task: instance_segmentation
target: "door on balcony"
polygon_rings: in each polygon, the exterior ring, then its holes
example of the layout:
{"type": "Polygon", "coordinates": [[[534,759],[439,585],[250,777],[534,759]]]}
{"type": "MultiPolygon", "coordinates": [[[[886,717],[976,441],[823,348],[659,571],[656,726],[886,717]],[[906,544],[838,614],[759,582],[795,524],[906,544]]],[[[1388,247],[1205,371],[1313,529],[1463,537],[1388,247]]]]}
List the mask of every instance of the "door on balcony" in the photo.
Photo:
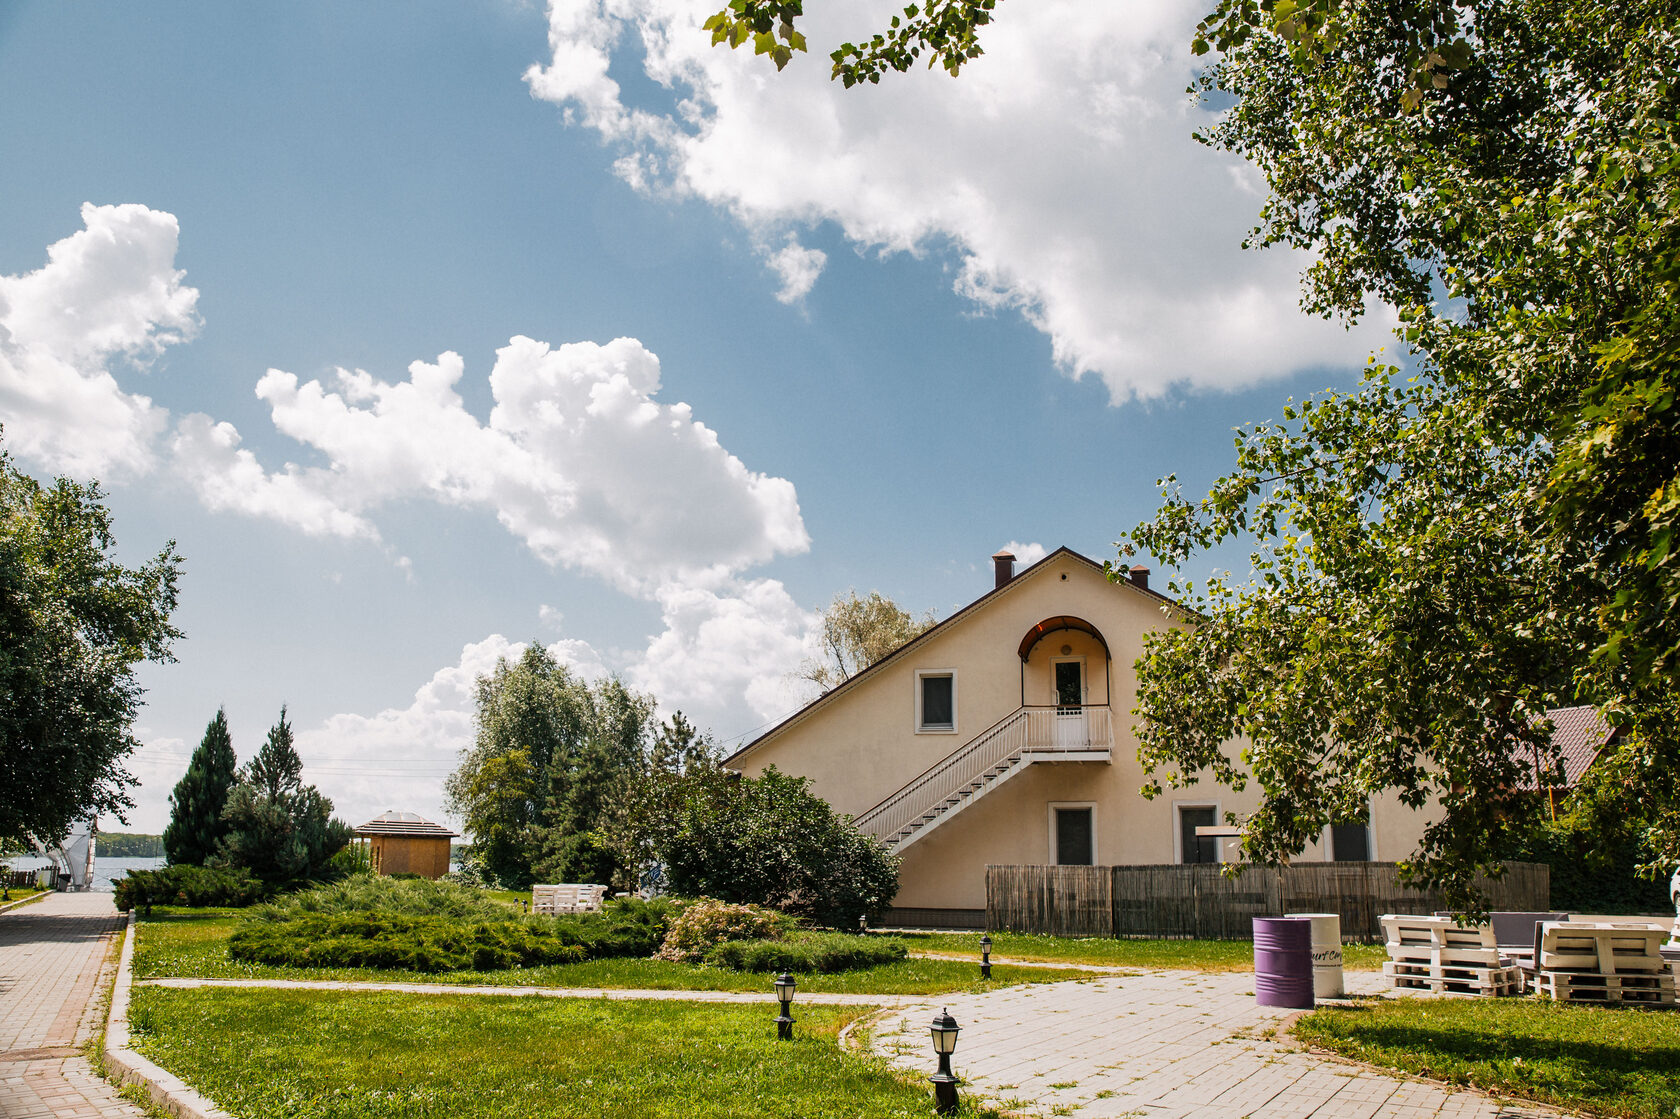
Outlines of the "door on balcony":
{"type": "Polygon", "coordinates": [[[1053,680],[1056,699],[1056,745],[1058,749],[1083,749],[1089,745],[1088,717],[1085,710],[1086,688],[1083,658],[1052,659],[1053,680]]]}

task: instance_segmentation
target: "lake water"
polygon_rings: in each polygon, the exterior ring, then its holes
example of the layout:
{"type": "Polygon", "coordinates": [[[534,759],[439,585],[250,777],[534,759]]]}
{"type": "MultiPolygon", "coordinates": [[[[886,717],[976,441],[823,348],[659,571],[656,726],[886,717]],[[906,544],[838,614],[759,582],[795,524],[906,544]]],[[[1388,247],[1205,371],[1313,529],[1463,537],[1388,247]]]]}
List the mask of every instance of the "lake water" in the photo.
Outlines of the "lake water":
{"type": "MultiPolygon", "coordinates": [[[[104,858],[95,855],[92,889],[96,892],[113,892],[112,880],[126,876],[129,870],[153,870],[161,868],[166,861],[161,857],[137,858],[104,858]]],[[[35,870],[49,865],[48,860],[33,856],[18,856],[4,860],[15,870],[35,870]]]]}

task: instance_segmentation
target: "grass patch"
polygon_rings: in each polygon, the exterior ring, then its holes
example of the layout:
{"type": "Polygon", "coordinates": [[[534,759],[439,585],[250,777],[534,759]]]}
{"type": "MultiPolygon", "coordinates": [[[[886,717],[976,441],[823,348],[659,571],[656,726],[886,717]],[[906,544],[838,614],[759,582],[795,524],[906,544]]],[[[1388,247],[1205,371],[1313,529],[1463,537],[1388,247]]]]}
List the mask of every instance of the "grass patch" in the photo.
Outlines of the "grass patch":
{"type": "Polygon", "coordinates": [[[1680,1112],[1680,1013],[1565,1004],[1539,999],[1432,999],[1400,998],[1368,1002],[1348,1008],[1324,1008],[1298,1022],[1292,1031],[1301,1040],[1367,1063],[1552,1104],[1627,1117],[1672,1117],[1680,1112]]]}
{"type": "MultiPolygon", "coordinates": [[[[1253,943],[1245,940],[1160,940],[1058,937],[1032,934],[994,933],[992,956],[1025,960],[1150,969],[1180,969],[1213,972],[1251,971],[1253,967],[1253,943]]],[[[959,953],[979,959],[979,933],[938,933],[904,932],[893,934],[905,940],[913,951],[959,953]]],[[[1387,954],[1383,945],[1344,945],[1344,967],[1350,970],[1380,970],[1387,954]]]]}
{"type": "Polygon", "coordinates": [[[768,1008],[575,1000],[500,1000],[466,997],[261,990],[174,990],[137,989],[131,1015],[136,1047],[239,1117],[281,1115],[343,1119],[431,1116],[471,1119],[508,1116],[661,1119],[703,1115],[739,1119],[856,1119],[923,1119],[931,1110],[927,1086],[902,1079],[877,1061],[841,1052],[835,1036],[858,1012],[837,1007],[798,1010],[795,1042],[777,1042],[768,1008]]]}
{"type": "MultiPolygon", "coordinates": [[[[422,972],[414,970],[335,967],[288,967],[236,961],[228,956],[227,939],[244,923],[237,910],[175,910],[160,908],[140,922],[133,966],[136,979],[179,977],[275,979],[316,979],[519,986],[634,988],[674,990],[769,991],[769,976],[649,959],[600,959],[579,963],[490,971],[422,972]]],[[[887,994],[923,994],[986,990],[1019,983],[1063,981],[1091,977],[1094,973],[1063,969],[1013,967],[998,969],[992,982],[980,982],[975,965],[961,961],[913,958],[849,972],[799,976],[800,991],[887,994]]]]}

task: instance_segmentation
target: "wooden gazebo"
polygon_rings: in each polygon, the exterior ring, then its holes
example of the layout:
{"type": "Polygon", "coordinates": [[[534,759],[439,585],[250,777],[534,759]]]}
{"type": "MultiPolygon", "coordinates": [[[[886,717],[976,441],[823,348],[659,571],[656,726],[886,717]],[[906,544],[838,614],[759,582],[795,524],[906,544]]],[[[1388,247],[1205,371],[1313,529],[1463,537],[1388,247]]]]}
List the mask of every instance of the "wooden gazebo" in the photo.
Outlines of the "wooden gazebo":
{"type": "Polygon", "coordinates": [[[435,879],[448,872],[450,861],[450,841],[460,834],[411,812],[388,811],[354,829],[356,835],[368,840],[370,869],[376,874],[410,873],[435,879]]]}

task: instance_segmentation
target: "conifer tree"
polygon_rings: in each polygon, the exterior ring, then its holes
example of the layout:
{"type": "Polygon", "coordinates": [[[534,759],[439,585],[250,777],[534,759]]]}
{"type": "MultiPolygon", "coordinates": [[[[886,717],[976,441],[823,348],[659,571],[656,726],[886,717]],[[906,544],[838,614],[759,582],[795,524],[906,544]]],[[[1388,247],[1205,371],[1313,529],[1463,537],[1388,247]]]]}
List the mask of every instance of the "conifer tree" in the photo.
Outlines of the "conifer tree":
{"type": "Polygon", "coordinates": [[[283,706],[280,717],[255,757],[246,765],[229,797],[224,817],[228,829],[218,852],[218,863],[246,869],[270,885],[282,885],[314,877],[352,837],[351,828],[332,816],[332,802],[312,786],[302,785],[302,762],[293,744],[292,731],[283,706]]]}
{"type": "Polygon", "coordinates": [[[176,785],[171,796],[171,819],[163,834],[163,844],[169,864],[203,865],[215,851],[226,830],[223,814],[230,790],[236,779],[237,762],[223,708],[219,710],[207,726],[200,745],[194,752],[185,775],[176,785]]]}

